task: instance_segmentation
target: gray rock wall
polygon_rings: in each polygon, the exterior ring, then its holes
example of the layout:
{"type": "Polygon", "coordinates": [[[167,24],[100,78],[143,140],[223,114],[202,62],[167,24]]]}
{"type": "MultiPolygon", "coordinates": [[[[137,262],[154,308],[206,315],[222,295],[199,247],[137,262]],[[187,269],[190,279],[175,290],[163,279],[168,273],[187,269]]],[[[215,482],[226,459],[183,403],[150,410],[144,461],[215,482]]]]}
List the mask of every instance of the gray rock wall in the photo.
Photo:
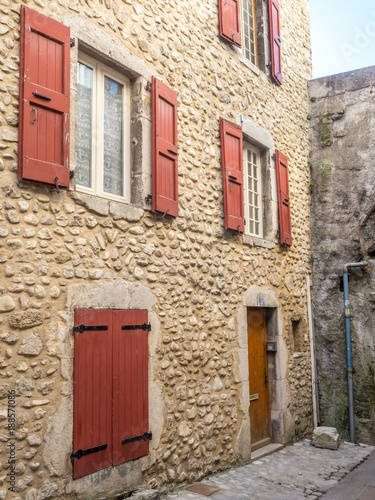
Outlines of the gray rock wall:
{"type": "MultiPolygon", "coordinates": [[[[342,286],[342,270],[345,263],[374,258],[375,238],[375,227],[373,210],[375,203],[375,183],[374,174],[375,152],[375,93],[373,87],[375,83],[375,66],[357,71],[314,80],[310,83],[312,156],[310,189],[312,193],[312,238],[314,305],[321,417],[323,425],[334,425],[344,437],[348,437],[348,415],[344,313],[344,304],[342,286]]],[[[352,318],[352,336],[356,438],[360,441],[375,443],[374,323],[373,325],[375,277],[374,271],[357,269],[349,271],[349,287],[352,318]]]]}

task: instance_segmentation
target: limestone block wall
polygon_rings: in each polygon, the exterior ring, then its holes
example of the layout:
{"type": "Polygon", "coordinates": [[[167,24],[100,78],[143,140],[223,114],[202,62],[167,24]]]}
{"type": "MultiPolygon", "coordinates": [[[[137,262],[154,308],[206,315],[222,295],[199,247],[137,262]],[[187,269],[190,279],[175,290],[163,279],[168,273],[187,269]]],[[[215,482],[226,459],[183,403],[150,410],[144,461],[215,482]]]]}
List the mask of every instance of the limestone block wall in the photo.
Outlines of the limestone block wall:
{"type": "MultiPolygon", "coordinates": [[[[343,264],[365,259],[371,263],[373,256],[371,249],[374,240],[372,211],[375,204],[375,188],[373,178],[374,150],[374,98],[373,87],[375,76],[375,67],[314,80],[310,83],[312,155],[312,241],[314,292],[314,312],[317,347],[320,405],[322,424],[336,426],[344,437],[348,437],[348,410],[346,372],[346,356],[342,278],[343,264]]],[[[375,410],[374,390],[373,289],[373,270],[353,270],[349,272],[353,361],[354,409],[357,441],[373,443],[375,438],[374,427],[375,410]]]]}
{"type": "MultiPolygon", "coordinates": [[[[142,86],[152,73],[176,91],[178,99],[179,177],[179,218],[171,219],[153,214],[141,195],[137,203],[129,206],[76,193],[73,181],[70,190],[56,190],[17,181],[19,57],[19,1],[2,0],[0,10],[0,286],[1,366],[0,499],[101,498],[148,487],[166,489],[250,458],[250,448],[246,362],[246,327],[243,322],[243,310],[256,304],[277,308],[276,334],[280,353],[274,375],[275,387],[273,419],[278,425],[277,439],[283,443],[302,435],[312,427],[312,413],[305,275],[310,271],[308,94],[307,82],[311,74],[307,0],[280,0],[281,18],[283,85],[278,88],[265,73],[250,69],[239,57],[238,51],[218,37],[218,9],[216,1],[128,0],[29,1],[25,4],[79,31],[102,33],[97,45],[111,37],[114,52],[121,43],[126,57],[141,59],[142,86]],[[75,307],[118,308],[147,308],[152,326],[149,349],[150,427],[153,433],[149,456],[72,481],[71,461],[74,339],[72,330],[75,307]],[[289,248],[279,247],[276,230],[267,244],[249,242],[241,235],[224,230],[219,117],[238,122],[239,115],[269,132],[276,148],[288,156],[293,245],[289,248]],[[16,493],[8,492],[8,391],[16,391],[16,493]],[[301,320],[303,341],[297,354],[294,349],[292,320],[301,320]],[[270,303],[253,302],[251,287],[258,287],[256,296],[271,296],[270,303]]],[[[146,140],[139,157],[146,170],[144,189],[150,186],[150,148],[146,140]]],[[[72,145],[75,131],[74,77],[72,81],[72,145]]],[[[143,90],[140,99],[146,110],[150,100],[149,93],[143,90]]],[[[71,146],[71,165],[75,167],[75,146],[71,146]]],[[[146,129],[150,111],[141,116],[146,129]]]]}

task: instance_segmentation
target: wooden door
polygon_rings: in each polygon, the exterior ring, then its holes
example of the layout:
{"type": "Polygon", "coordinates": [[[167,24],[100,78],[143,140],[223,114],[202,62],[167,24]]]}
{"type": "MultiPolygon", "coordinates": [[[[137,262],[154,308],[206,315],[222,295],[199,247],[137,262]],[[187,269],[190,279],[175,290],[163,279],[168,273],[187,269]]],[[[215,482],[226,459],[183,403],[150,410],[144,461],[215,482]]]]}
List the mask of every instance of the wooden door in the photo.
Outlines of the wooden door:
{"type": "Polygon", "coordinates": [[[261,309],[250,308],[247,313],[248,327],[248,348],[249,370],[249,396],[250,404],[249,408],[250,416],[251,438],[251,449],[253,450],[264,446],[270,442],[270,414],[269,395],[268,372],[268,364],[266,348],[267,337],[266,320],[265,311],[261,309]]]}

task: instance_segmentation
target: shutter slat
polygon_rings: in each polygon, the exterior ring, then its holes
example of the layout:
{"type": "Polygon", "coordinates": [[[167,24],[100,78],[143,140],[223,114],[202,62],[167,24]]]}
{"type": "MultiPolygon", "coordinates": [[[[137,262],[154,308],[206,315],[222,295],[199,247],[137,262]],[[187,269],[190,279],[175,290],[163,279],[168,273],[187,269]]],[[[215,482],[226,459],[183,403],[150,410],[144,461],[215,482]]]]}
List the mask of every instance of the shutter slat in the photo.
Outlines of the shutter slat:
{"type": "Polygon", "coordinates": [[[241,48],[241,23],[240,4],[240,0],[219,0],[219,28],[220,36],[231,43],[241,48]]]}
{"type": "Polygon", "coordinates": [[[31,181],[50,185],[54,185],[56,176],[60,187],[69,187],[69,113],[70,103],[69,99],[70,85],[70,31],[68,27],[25,6],[21,6],[21,16],[20,83],[20,115],[19,138],[19,164],[18,173],[19,179],[31,181]],[[32,94],[40,94],[51,99],[46,100],[32,94]]]}
{"type": "Polygon", "coordinates": [[[117,375],[114,380],[113,421],[113,461],[115,465],[149,454],[149,442],[142,440],[122,444],[123,440],[142,435],[149,432],[148,402],[148,331],[140,329],[134,330],[122,330],[122,325],[140,325],[148,322],[148,314],[146,310],[135,311],[113,311],[114,339],[113,353],[114,357],[114,371],[117,375]]]}
{"type": "Polygon", "coordinates": [[[286,156],[276,149],[276,167],[278,191],[279,220],[280,232],[280,243],[290,246],[292,244],[291,227],[290,205],[289,196],[288,166],[288,160],[286,156]]]}
{"type": "Polygon", "coordinates": [[[76,478],[112,466],[112,349],[112,310],[82,310],[76,309],[75,314],[75,326],[82,325],[91,326],[107,324],[109,329],[105,331],[86,331],[75,334],[74,360],[73,452],[84,450],[107,444],[107,448],[84,456],[73,461],[73,477],[76,478]]]}
{"type": "Polygon", "coordinates": [[[223,186],[225,228],[241,232],[244,232],[244,212],[243,189],[242,132],[242,127],[221,118],[220,119],[221,146],[222,154],[223,186]]]}
{"type": "Polygon", "coordinates": [[[280,28],[279,9],[279,5],[278,0],[269,0],[269,14],[270,36],[271,58],[271,70],[272,76],[274,80],[278,85],[282,84],[281,56],[281,47],[280,28]]]}
{"type": "Polygon", "coordinates": [[[178,148],[177,125],[177,96],[175,92],[154,77],[152,79],[152,210],[155,212],[165,213],[170,216],[178,217],[178,148]]]}

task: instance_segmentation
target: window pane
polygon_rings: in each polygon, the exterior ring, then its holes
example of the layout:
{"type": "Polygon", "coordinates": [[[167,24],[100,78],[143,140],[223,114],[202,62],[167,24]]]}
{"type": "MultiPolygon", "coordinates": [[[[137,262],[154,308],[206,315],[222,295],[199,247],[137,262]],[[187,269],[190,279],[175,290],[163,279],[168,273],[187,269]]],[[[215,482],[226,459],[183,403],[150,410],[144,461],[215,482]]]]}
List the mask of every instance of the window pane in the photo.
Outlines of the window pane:
{"type": "Polygon", "coordinates": [[[254,2],[251,0],[243,0],[243,15],[244,51],[245,57],[251,61],[251,62],[256,63],[256,45],[255,41],[256,37],[256,28],[255,13],[254,2]]]}
{"type": "Polygon", "coordinates": [[[103,186],[106,193],[123,196],[123,138],[123,85],[105,76],[104,79],[104,159],[103,157],[104,171],[103,186]]]}
{"type": "Polygon", "coordinates": [[[244,175],[244,194],[246,218],[247,223],[246,228],[247,233],[256,236],[262,236],[262,200],[261,177],[260,157],[258,152],[255,148],[251,149],[245,145],[243,153],[244,159],[244,168],[246,175],[244,175]]]}
{"type": "Polygon", "coordinates": [[[92,187],[92,175],[91,171],[92,153],[92,120],[93,98],[93,70],[82,63],[78,63],[77,99],[77,147],[76,174],[77,184],[86,187],[92,187]]]}

